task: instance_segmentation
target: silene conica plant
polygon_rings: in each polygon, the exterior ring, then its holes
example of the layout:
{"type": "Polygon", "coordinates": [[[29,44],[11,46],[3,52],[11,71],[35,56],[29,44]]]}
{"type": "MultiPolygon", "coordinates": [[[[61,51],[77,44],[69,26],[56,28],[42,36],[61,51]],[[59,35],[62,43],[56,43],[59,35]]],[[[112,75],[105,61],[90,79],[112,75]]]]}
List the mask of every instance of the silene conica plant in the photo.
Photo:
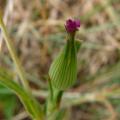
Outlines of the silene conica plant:
{"type": "Polygon", "coordinates": [[[78,48],[79,50],[81,44],[80,42],[75,40],[75,35],[78,30],[80,26],[80,22],[79,20],[69,19],[66,22],[65,27],[67,39],[65,45],[59,54],[55,59],[51,65],[49,70],[48,77],[49,88],[48,97],[45,105],[41,105],[37,100],[32,94],[32,92],[30,88],[27,79],[26,81],[26,76],[23,68],[20,63],[14,48],[13,45],[12,41],[10,39],[6,28],[2,19],[1,14],[0,17],[0,27],[2,31],[3,36],[7,46],[10,54],[15,65],[16,69],[16,70],[21,81],[20,84],[19,84],[14,81],[13,82],[13,77],[10,73],[9,71],[4,68],[0,68],[0,83],[12,90],[19,98],[23,104],[26,110],[32,119],[33,120],[63,120],[64,117],[63,114],[61,114],[62,109],[60,107],[60,103],[62,96],[66,89],[70,88],[75,82],[77,75],[77,56],[78,48]],[[21,83],[22,85],[22,86],[20,85],[21,83]]]}

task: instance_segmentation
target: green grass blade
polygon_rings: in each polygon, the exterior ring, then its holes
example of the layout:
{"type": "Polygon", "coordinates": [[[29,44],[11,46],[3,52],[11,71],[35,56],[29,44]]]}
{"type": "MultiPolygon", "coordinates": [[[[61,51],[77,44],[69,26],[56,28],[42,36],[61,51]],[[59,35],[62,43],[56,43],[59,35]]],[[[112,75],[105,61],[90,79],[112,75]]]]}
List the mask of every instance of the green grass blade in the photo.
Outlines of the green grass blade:
{"type": "Polygon", "coordinates": [[[35,120],[43,120],[43,114],[42,109],[40,105],[38,103],[34,98],[35,97],[30,96],[32,95],[30,94],[24,90],[21,86],[19,86],[16,82],[12,81],[12,76],[10,74],[9,75],[7,71],[1,68],[0,69],[0,83],[2,84],[13,91],[19,98],[23,104],[30,116],[35,120]]]}

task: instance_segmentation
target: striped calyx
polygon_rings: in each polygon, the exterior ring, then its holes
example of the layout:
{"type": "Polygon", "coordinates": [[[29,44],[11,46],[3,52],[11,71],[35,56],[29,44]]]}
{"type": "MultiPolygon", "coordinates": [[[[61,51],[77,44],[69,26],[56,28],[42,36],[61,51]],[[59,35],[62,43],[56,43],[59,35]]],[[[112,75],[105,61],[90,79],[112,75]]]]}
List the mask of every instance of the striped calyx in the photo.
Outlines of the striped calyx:
{"type": "Polygon", "coordinates": [[[58,56],[53,62],[50,68],[49,73],[49,74],[51,81],[53,87],[59,90],[64,90],[72,86],[74,83],[76,79],[77,73],[77,63],[76,48],[74,39],[74,35],[69,35],[67,42],[60,54],[58,56]]]}

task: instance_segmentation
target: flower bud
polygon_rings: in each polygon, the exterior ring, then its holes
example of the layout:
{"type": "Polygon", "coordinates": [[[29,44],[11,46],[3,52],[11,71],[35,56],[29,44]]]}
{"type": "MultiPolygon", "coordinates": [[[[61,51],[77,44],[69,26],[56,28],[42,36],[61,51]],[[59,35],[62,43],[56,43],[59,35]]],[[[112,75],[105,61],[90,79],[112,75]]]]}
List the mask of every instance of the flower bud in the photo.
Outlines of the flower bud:
{"type": "Polygon", "coordinates": [[[66,22],[66,23],[65,27],[68,33],[72,33],[76,31],[77,31],[80,26],[80,22],[81,21],[77,20],[68,19],[66,22]]]}
{"type": "Polygon", "coordinates": [[[58,56],[54,61],[51,66],[49,72],[49,76],[51,80],[52,85],[53,87],[58,89],[60,90],[64,90],[72,86],[74,83],[76,79],[77,75],[77,60],[76,49],[74,37],[75,34],[72,33],[75,32],[78,28],[76,24],[73,24],[76,22],[71,23],[69,20],[69,22],[67,21],[65,26],[67,31],[68,33],[69,31],[67,42],[63,49],[58,56]],[[70,25],[72,26],[70,29],[70,25]]]}

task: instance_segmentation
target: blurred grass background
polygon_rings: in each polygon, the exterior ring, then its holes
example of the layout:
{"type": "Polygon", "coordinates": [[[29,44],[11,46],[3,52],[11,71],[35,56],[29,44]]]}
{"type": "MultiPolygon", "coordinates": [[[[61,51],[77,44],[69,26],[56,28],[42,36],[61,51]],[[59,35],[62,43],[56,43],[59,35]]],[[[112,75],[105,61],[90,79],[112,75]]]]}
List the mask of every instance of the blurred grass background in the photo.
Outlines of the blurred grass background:
{"type": "MultiPolygon", "coordinates": [[[[0,0],[0,10],[2,11],[6,25],[20,59],[26,71],[27,75],[29,81],[34,94],[38,99],[42,103],[46,102],[45,101],[47,89],[47,84],[46,77],[51,63],[65,43],[66,35],[64,26],[65,20],[71,17],[76,18],[81,20],[81,27],[79,31],[76,36],[76,39],[82,40],[82,46],[80,51],[78,55],[78,76],[76,84],[69,90],[67,96],[71,100],[63,100],[62,106],[66,105],[67,110],[66,115],[67,115],[66,120],[120,120],[120,53],[120,0],[53,0],[0,0]]],[[[0,86],[0,120],[29,120],[28,116],[20,102],[16,96],[10,91],[1,85],[0,86]]],[[[14,74],[14,79],[19,82],[14,66],[4,42],[3,40],[1,47],[2,46],[0,53],[0,66],[7,68],[14,74]]],[[[0,40],[2,40],[1,36],[0,40]]]]}

